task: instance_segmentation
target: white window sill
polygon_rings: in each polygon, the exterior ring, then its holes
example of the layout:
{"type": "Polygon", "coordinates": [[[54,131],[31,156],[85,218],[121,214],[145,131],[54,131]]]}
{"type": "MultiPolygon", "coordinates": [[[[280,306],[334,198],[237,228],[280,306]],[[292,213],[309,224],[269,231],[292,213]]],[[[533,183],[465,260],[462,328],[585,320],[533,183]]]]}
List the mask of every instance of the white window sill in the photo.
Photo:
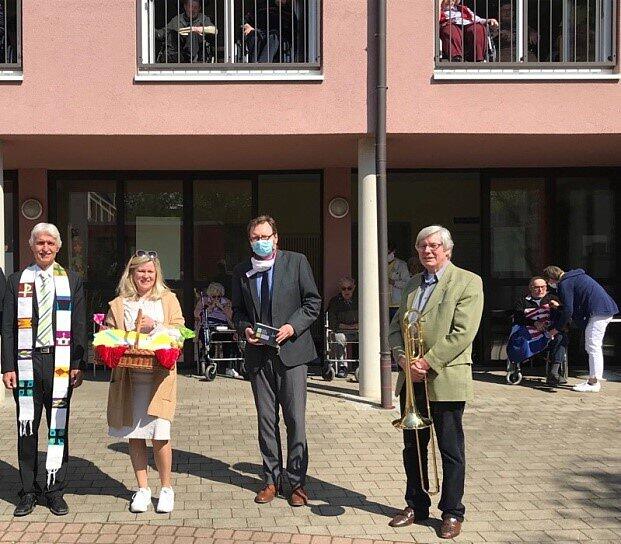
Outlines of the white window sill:
{"type": "Polygon", "coordinates": [[[621,73],[605,68],[552,68],[548,69],[542,68],[490,68],[486,69],[468,68],[442,68],[434,70],[434,80],[461,80],[465,81],[490,80],[511,80],[515,81],[528,80],[621,80],[621,73]]]}
{"type": "Polygon", "coordinates": [[[4,70],[0,69],[0,81],[23,81],[24,77],[23,71],[19,70],[4,70]]]}
{"type": "Polygon", "coordinates": [[[201,81],[323,81],[324,77],[322,71],[312,70],[242,70],[223,70],[212,69],[208,70],[140,70],[135,77],[135,82],[179,82],[201,81]]]}

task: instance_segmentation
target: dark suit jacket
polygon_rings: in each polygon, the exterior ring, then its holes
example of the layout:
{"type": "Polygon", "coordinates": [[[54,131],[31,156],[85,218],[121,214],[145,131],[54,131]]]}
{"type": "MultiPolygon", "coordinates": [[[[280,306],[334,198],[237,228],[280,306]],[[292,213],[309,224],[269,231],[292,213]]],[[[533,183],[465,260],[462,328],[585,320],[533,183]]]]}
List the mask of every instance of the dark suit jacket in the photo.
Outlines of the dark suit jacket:
{"type": "MultiPolygon", "coordinates": [[[[317,357],[314,343],[309,329],[320,313],[321,299],[315,283],[310,265],[306,257],[300,253],[278,250],[273,268],[272,289],[272,326],[279,328],[288,322],[295,331],[294,335],[281,345],[279,355],[284,365],[290,367],[308,363],[317,357]]],[[[253,268],[249,258],[235,267],[233,275],[232,291],[233,320],[237,330],[245,339],[245,329],[256,325],[260,315],[260,307],[255,278],[247,278],[246,272],[253,268]]],[[[248,366],[257,365],[262,362],[267,349],[272,349],[265,346],[254,346],[246,344],[245,359],[248,366]]]]}
{"type": "MultiPolygon", "coordinates": [[[[9,276],[6,286],[6,293],[4,298],[2,322],[2,358],[1,367],[2,373],[16,371],[17,349],[17,294],[19,281],[23,270],[9,276]]],[[[72,301],[71,325],[72,343],[70,369],[84,368],[84,364],[86,341],[85,300],[82,280],[74,271],[67,271],[72,301]]],[[[38,323],[38,307],[35,290],[33,298],[33,316],[32,320],[33,334],[33,343],[38,323]]],[[[53,311],[53,328],[56,332],[56,312],[53,311]]]]}
{"type": "Polygon", "coordinates": [[[0,268],[0,320],[1,322],[2,314],[2,306],[6,290],[6,280],[4,272],[2,268],[0,268]]]}

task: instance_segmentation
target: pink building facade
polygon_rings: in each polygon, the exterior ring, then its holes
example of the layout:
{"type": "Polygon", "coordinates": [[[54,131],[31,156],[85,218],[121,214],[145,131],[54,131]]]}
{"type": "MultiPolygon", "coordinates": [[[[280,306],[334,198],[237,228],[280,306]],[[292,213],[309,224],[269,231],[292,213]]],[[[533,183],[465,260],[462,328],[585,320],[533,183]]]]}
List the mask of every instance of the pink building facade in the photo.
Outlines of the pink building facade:
{"type": "MultiPolygon", "coordinates": [[[[374,276],[370,267],[377,249],[372,230],[374,199],[365,184],[374,183],[372,153],[374,106],[374,3],[366,0],[201,0],[188,26],[200,26],[200,33],[165,26],[186,9],[184,0],[110,0],[106,2],[0,0],[4,13],[4,46],[0,51],[0,168],[3,172],[5,267],[9,272],[28,262],[28,231],[39,220],[55,221],[65,239],[61,261],[84,275],[89,295],[89,311],[104,310],[126,259],[139,247],[160,252],[168,278],[191,316],[195,290],[217,279],[226,283],[229,271],[246,254],[245,223],[259,213],[270,213],[279,220],[283,247],[307,253],[326,301],[337,293],[340,276],[356,277],[367,309],[374,276]]],[[[621,213],[621,91],[616,50],[619,12],[617,0],[551,1],[547,12],[530,0],[514,0],[509,11],[504,0],[465,2],[484,22],[484,51],[469,47],[462,26],[462,56],[444,47],[436,2],[388,1],[388,165],[389,235],[401,259],[410,259],[417,230],[429,224],[441,223],[455,234],[454,262],[482,275],[487,289],[485,318],[478,343],[478,363],[503,358],[500,346],[507,329],[502,313],[523,290],[529,278],[550,263],[566,268],[584,267],[615,293],[620,291],[621,251],[615,230],[621,213]]],[[[614,350],[615,336],[611,330],[609,354],[614,350]]]]}

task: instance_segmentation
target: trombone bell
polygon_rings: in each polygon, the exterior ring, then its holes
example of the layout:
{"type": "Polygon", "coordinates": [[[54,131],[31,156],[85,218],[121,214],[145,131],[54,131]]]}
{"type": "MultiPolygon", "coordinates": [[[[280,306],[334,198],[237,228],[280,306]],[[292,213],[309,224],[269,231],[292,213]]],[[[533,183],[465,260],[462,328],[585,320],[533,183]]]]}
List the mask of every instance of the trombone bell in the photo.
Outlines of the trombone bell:
{"type": "Polygon", "coordinates": [[[410,409],[400,418],[393,420],[392,424],[396,429],[407,430],[418,430],[428,428],[433,424],[431,419],[423,416],[415,409],[410,409]]]}

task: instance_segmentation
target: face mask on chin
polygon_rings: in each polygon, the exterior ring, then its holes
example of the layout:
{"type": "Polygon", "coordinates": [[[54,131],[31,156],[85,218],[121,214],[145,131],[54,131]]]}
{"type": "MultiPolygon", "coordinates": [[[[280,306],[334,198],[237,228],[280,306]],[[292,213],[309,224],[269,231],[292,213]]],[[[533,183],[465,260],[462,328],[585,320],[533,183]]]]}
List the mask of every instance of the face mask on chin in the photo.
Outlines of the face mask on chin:
{"type": "Polygon", "coordinates": [[[548,284],[550,288],[555,289],[557,289],[557,283],[553,283],[549,282],[548,284]]]}
{"type": "Polygon", "coordinates": [[[264,258],[270,256],[273,252],[273,242],[270,238],[269,240],[258,240],[252,243],[251,247],[254,253],[258,256],[264,258]]]}

